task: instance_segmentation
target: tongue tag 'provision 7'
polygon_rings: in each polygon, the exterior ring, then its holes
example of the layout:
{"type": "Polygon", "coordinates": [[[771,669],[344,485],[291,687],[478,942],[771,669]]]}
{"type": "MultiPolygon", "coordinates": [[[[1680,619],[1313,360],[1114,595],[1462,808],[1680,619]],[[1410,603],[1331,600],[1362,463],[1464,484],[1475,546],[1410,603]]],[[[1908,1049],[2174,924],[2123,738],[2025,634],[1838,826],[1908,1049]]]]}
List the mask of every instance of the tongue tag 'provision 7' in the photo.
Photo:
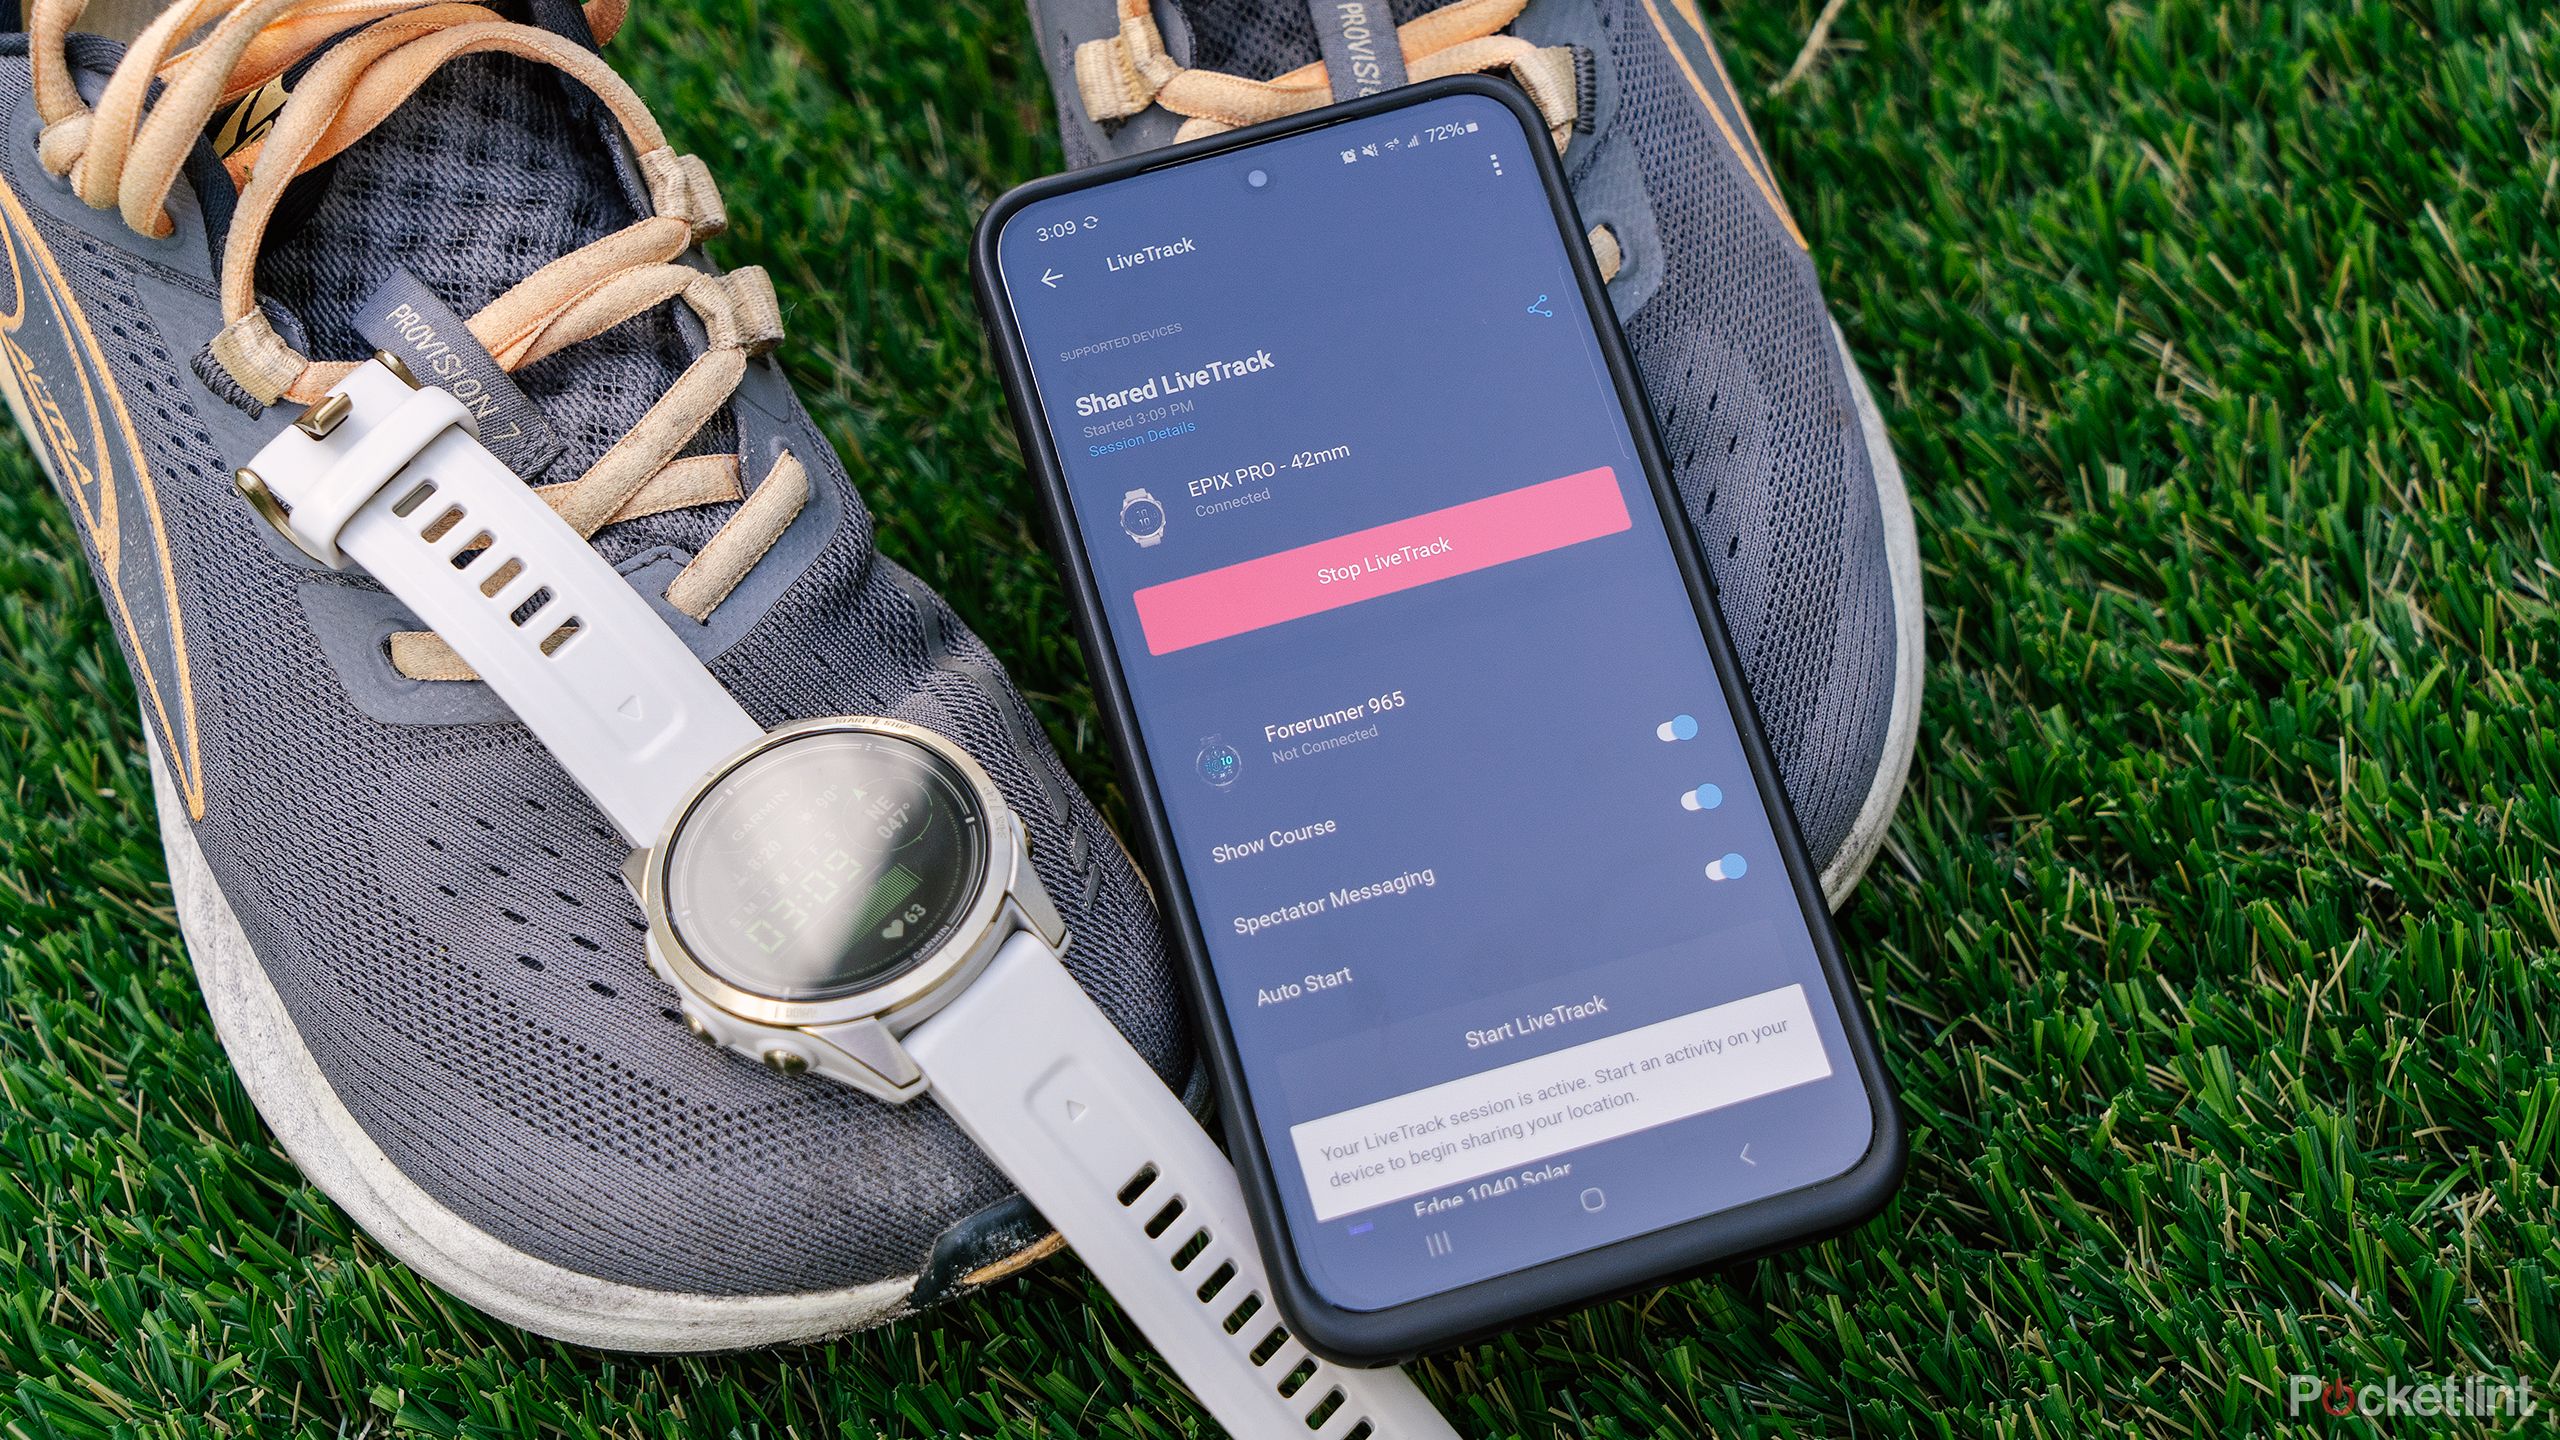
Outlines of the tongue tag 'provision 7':
{"type": "Polygon", "coordinates": [[[447,390],[473,414],[480,442],[519,475],[530,479],[541,475],[565,452],[565,444],[543,413],[458,317],[411,270],[395,264],[354,315],[356,329],[375,349],[398,356],[421,381],[447,390]]]}

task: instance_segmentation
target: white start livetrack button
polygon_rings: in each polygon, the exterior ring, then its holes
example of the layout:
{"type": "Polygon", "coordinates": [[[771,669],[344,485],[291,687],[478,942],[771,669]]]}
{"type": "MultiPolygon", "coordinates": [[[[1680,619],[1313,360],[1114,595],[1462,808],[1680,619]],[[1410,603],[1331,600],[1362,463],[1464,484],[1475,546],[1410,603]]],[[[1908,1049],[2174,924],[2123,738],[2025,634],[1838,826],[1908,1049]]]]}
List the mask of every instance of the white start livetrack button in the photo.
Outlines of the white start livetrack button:
{"type": "Polygon", "coordinates": [[[1824,1078],[1833,1071],[1799,983],[1294,1125],[1290,1134],[1320,1222],[1824,1078]]]}

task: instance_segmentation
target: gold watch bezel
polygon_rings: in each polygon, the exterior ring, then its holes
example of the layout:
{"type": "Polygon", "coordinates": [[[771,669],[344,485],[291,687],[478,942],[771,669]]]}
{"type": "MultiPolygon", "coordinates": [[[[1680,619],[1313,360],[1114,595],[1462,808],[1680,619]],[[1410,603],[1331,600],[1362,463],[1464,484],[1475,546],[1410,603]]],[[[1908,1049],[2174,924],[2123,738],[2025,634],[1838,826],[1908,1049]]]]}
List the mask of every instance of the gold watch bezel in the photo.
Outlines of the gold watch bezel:
{"type": "Polygon", "coordinates": [[[972,981],[1013,928],[1004,923],[1027,856],[1020,824],[985,770],[959,745],[927,727],[884,717],[840,716],[798,722],[774,729],[717,765],[687,791],[662,828],[641,869],[641,903],[652,943],[684,989],[728,1014],[763,1025],[799,1029],[816,1029],[872,1019],[920,1018],[972,981]],[[719,977],[680,939],[667,911],[666,890],[676,842],[688,819],[723,780],[760,756],[799,739],[824,732],[883,735],[919,744],[947,762],[967,785],[985,820],[986,860],[975,894],[947,942],[935,953],[865,990],[817,1001],[784,1001],[743,990],[719,977]]]}

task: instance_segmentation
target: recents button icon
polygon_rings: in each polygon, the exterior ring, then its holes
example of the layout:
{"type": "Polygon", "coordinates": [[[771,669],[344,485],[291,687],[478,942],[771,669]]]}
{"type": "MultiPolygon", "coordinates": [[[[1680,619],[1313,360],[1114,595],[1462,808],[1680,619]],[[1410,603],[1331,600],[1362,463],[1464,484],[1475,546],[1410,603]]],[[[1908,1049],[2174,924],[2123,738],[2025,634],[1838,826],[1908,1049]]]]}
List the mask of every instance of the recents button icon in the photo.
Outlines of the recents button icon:
{"type": "Polygon", "coordinates": [[[1613,468],[1602,467],[1139,589],[1133,598],[1150,653],[1161,655],[1626,531],[1632,522],[1613,468]]]}

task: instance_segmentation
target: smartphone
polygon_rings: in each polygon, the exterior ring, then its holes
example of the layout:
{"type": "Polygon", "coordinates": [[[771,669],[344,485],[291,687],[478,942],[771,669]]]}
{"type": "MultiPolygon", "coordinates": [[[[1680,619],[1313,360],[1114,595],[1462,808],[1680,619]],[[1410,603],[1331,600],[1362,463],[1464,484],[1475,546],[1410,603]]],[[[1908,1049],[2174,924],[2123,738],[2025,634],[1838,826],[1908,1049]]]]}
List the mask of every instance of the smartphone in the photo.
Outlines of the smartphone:
{"type": "Polygon", "coordinates": [[[1876,1212],[1899,1176],[1905,1146],[1891,1093],[1542,121],[1508,85],[1465,77],[1024,186],[993,206],[976,239],[978,289],[1194,1007],[1282,1316],[1313,1351],[1349,1361],[1395,1360],[1525,1319],[1839,1231],[1876,1212]]]}

